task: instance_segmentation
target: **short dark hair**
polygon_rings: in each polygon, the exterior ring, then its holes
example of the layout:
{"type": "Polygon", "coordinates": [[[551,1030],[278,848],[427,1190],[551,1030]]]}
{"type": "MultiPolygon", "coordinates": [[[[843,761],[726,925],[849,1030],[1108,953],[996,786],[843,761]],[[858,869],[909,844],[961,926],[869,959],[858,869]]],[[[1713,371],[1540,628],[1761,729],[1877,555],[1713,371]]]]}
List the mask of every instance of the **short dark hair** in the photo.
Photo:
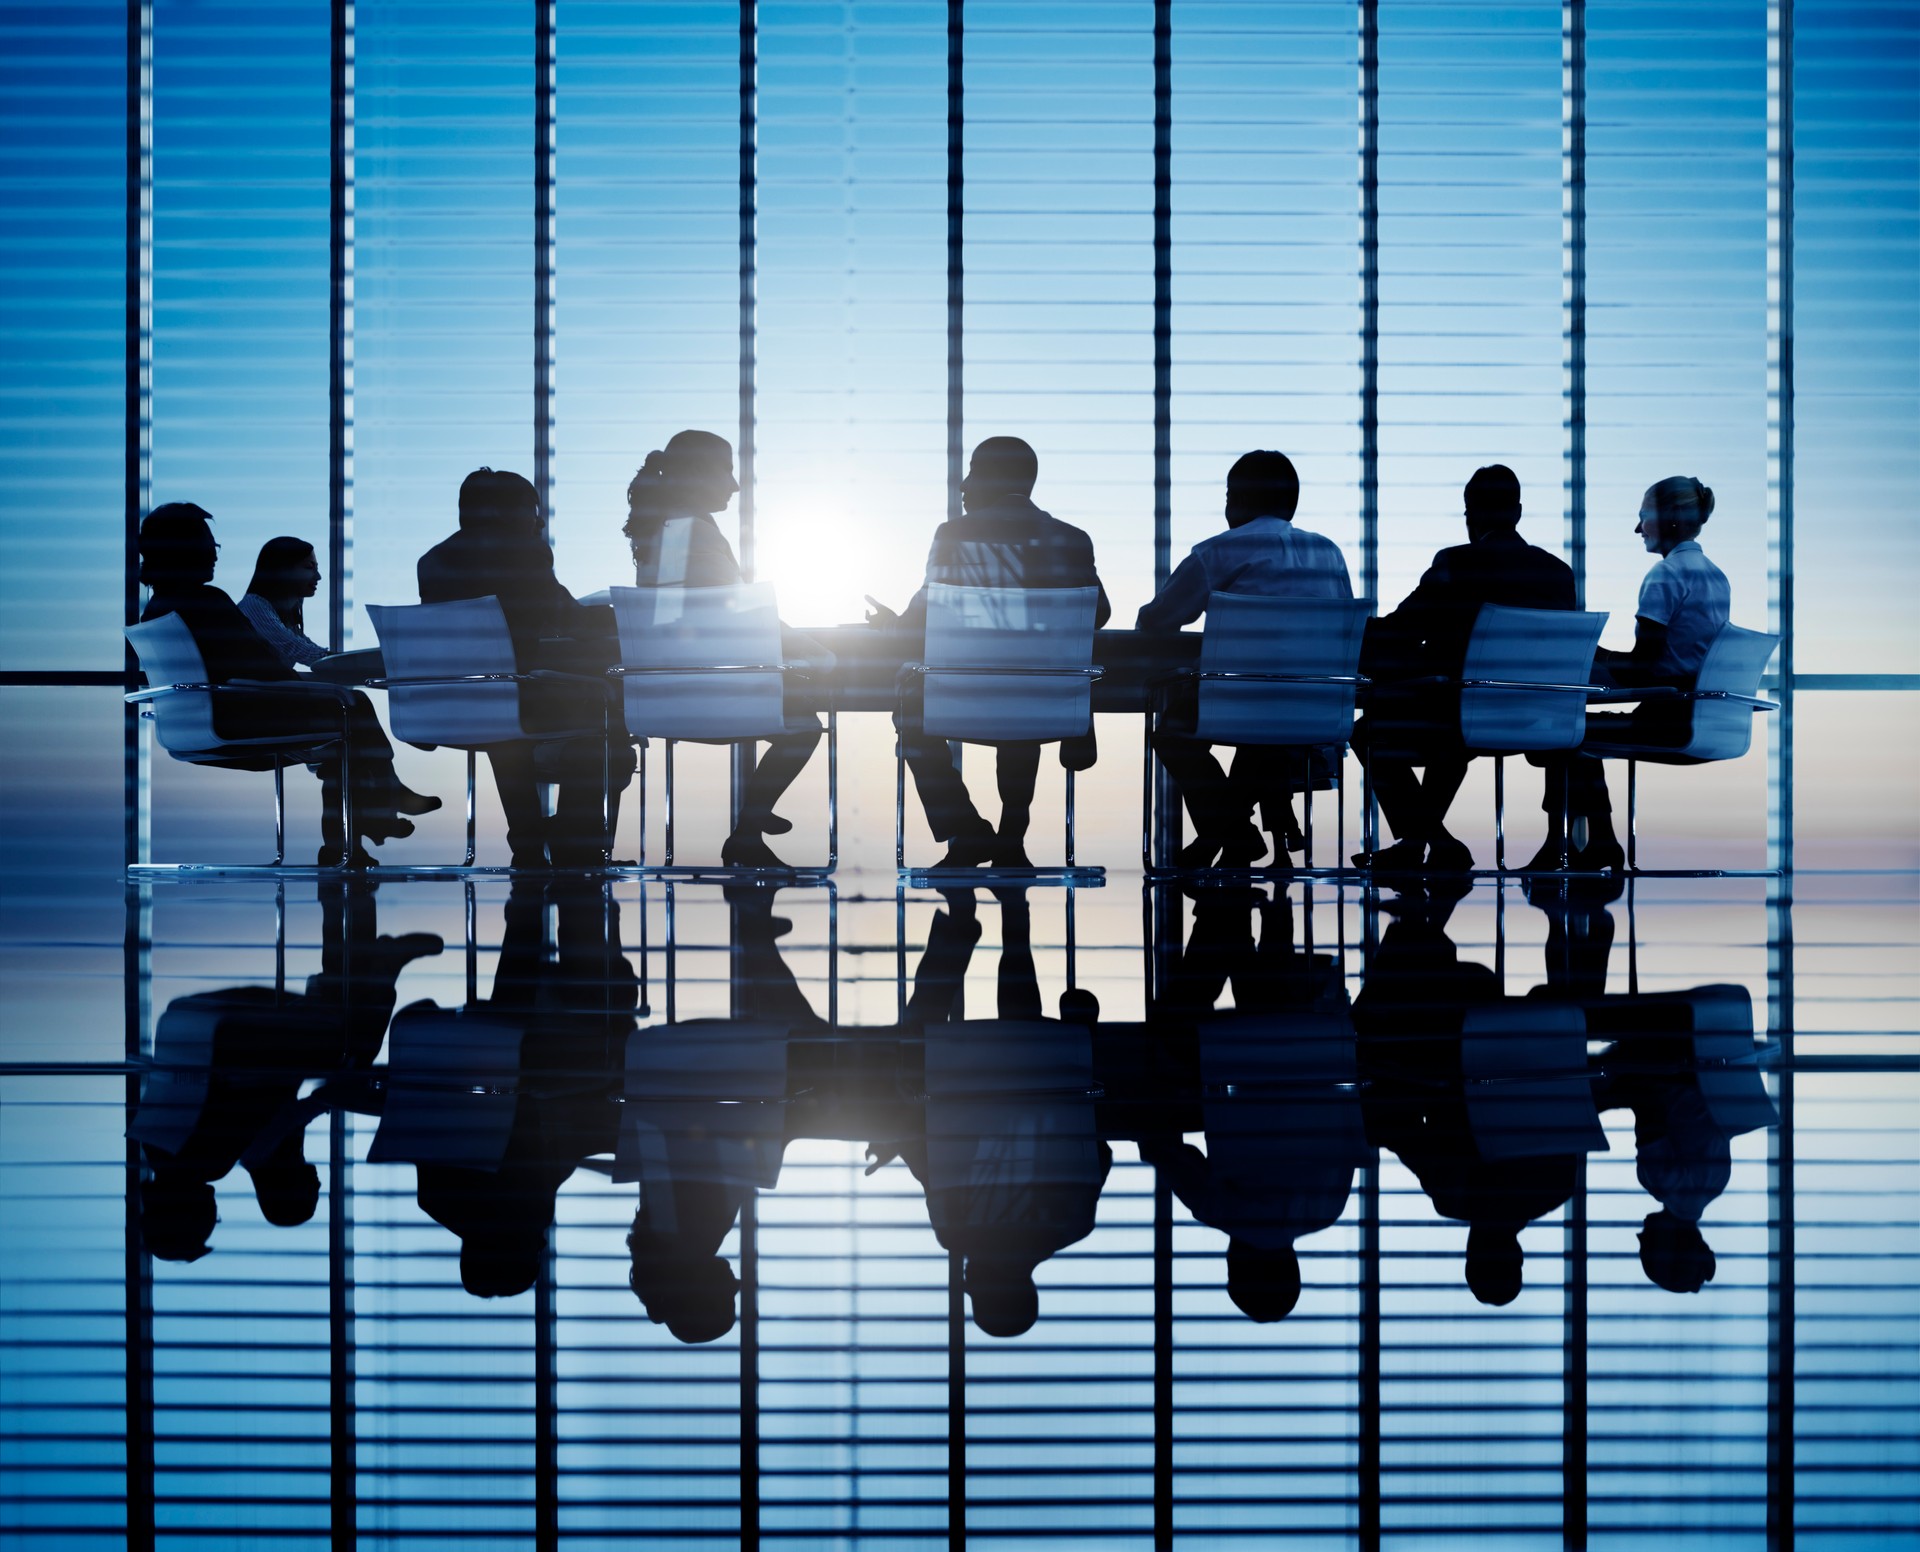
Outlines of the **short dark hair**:
{"type": "Polygon", "coordinates": [[[459,520],[462,527],[503,523],[537,516],[539,508],[537,492],[525,477],[510,471],[497,471],[484,466],[469,474],[462,482],[458,500],[459,520]]]}
{"type": "Polygon", "coordinates": [[[210,513],[191,502],[170,502],[156,508],[141,522],[137,544],[142,562],[138,580],[147,586],[163,590],[171,583],[196,582],[204,579],[206,549],[212,542],[210,513]]]}
{"type": "Polygon", "coordinates": [[[1470,1227],[1466,1255],[1466,1281],[1475,1298],[1482,1304],[1502,1306],[1512,1302],[1522,1290],[1524,1257],[1516,1229],[1506,1226],[1477,1224],[1470,1227]]]}
{"type": "Polygon", "coordinates": [[[1022,1335],[1036,1323],[1038,1315],[1038,1294],[1030,1267],[1019,1261],[1004,1261],[969,1256],[962,1275],[976,1328],[990,1337],[1009,1338],[1022,1335]]]}
{"type": "Polygon", "coordinates": [[[1038,462],[1036,451],[1022,438],[1007,436],[993,436],[982,440],[974,449],[970,461],[970,470],[1007,486],[1030,492],[1037,480],[1038,462]]]}
{"type": "Polygon", "coordinates": [[[1522,511],[1521,486],[1516,474],[1505,465],[1496,464],[1478,468],[1464,486],[1465,515],[1485,521],[1518,524],[1522,511]]]}
{"type": "Polygon", "coordinates": [[[1261,508],[1258,515],[1272,515],[1290,521],[1297,510],[1300,494],[1300,480],[1295,467],[1285,453],[1262,449],[1248,452],[1238,459],[1228,472],[1227,487],[1229,500],[1261,508]]]}
{"type": "Polygon", "coordinates": [[[1718,1262],[1696,1223],[1688,1222],[1665,1209],[1646,1216],[1639,1237],[1639,1254],[1643,1269],[1650,1281],[1669,1292],[1696,1293],[1714,1277],[1718,1262]]]}
{"type": "Polygon", "coordinates": [[[1277,1249],[1260,1248],[1236,1239],[1230,1239],[1226,1255],[1227,1289],[1234,1304],[1253,1321],[1264,1324],[1284,1318],[1296,1307],[1301,1291],[1301,1275],[1297,1254],[1291,1245],[1277,1249]]]}

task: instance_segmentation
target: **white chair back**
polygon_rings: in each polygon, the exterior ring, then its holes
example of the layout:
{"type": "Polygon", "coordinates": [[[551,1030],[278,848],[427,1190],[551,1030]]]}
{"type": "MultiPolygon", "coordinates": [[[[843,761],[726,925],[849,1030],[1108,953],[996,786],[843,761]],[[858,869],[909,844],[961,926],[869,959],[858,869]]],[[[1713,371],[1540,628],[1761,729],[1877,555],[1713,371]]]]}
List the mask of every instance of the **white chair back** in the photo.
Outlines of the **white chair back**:
{"type": "Polygon", "coordinates": [[[1478,1155],[1486,1160],[1564,1155],[1609,1150],[1587,1073],[1586,1019],[1580,1006],[1533,999],[1509,999],[1468,1009],[1463,1022],[1462,1067],[1468,1121],[1478,1155]]]}
{"type": "Polygon", "coordinates": [[[498,1170],[504,1157],[518,1109],[522,1045],[527,1031],[519,1022],[480,1011],[443,1009],[431,1003],[416,1003],[396,1013],[388,1033],[384,1111],[367,1156],[371,1162],[456,1165],[481,1170],[498,1170]]]}
{"type": "MultiPolygon", "coordinates": [[[[185,621],[171,614],[125,629],[125,637],[134,650],[150,687],[208,683],[208,675],[201,653],[185,621]]],[[[209,692],[188,691],[158,697],[151,703],[156,735],[163,749],[176,754],[206,753],[225,743],[213,726],[213,695],[209,692]]]]}
{"type": "Polygon", "coordinates": [[[1756,1061],[1758,1050],[1754,1042],[1754,1018],[1750,991],[1742,985],[1712,984],[1692,989],[1684,995],[1691,1009],[1697,1084],[1712,1122],[1731,1136],[1776,1125],[1779,1117],[1756,1061]]]}
{"type": "Polygon", "coordinates": [[[938,584],[928,587],[924,658],[929,669],[924,688],[924,727],[932,736],[983,742],[1051,741],[1084,735],[1091,726],[1091,677],[1082,671],[1091,665],[1098,588],[1046,589],[959,587],[938,584]],[[1031,672],[1059,668],[1059,674],[1031,672]]]}
{"type": "MultiPolygon", "coordinates": [[[[1750,697],[1757,696],[1762,675],[1779,642],[1778,636],[1727,624],[1710,645],[1695,682],[1696,691],[1750,697]]],[[[1739,758],[1750,748],[1755,709],[1743,701],[1708,698],[1693,701],[1689,741],[1679,753],[1695,760],[1712,761],[1739,758]]]]}
{"type": "Polygon", "coordinates": [[[1607,613],[1520,609],[1486,603],[1476,616],[1463,667],[1460,711],[1462,738],[1468,749],[1511,752],[1577,748],[1586,731],[1586,697],[1583,690],[1552,687],[1588,684],[1596,648],[1607,619],[1607,613]],[[1471,688],[1474,680],[1502,682],[1503,688],[1471,688]]]}
{"type": "MultiPolygon", "coordinates": [[[[1209,597],[1201,658],[1202,673],[1268,673],[1350,679],[1356,675],[1368,606],[1364,601],[1281,598],[1215,593],[1209,597]]],[[[1201,678],[1199,685],[1197,737],[1206,742],[1294,746],[1340,745],[1350,737],[1355,713],[1355,685],[1201,678]]]]}
{"type": "Polygon", "coordinates": [[[622,676],[627,729],[633,736],[677,739],[738,740],[773,737],[785,730],[781,627],[772,584],[741,583],[715,587],[611,588],[624,669],[641,671],[622,676]]]}
{"type": "MultiPolygon", "coordinates": [[[[506,620],[497,598],[490,597],[418,606],[369,606],[368,612],[380,641],[387,677],[395,681],[461,681],[463,676],[516,673],[516,659],[506,620]]],[[[526,738],[520,718],[520,686],[508,680],[395,684],[389,685],[389,717],[394,736],[409,744],[425,747],[479,748],[526,738]]]]}

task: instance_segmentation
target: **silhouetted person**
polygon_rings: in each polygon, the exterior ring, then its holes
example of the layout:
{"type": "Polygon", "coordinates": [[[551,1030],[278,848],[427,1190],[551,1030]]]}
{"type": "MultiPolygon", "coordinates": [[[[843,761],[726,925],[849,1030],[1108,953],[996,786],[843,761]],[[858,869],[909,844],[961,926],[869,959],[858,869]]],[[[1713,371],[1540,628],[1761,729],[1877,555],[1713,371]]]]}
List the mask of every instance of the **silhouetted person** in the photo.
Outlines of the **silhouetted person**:
{"type": "MultiPolygon", "coordinates": [[[[422,604],[497,597],[514,645],[518,671],[555,670],[599,678],[617,658],[611,609],[579,604],[555,576],[552,549],[543,536],[537,493],[521,475],[483,468],[466,477],[459,492],[459,531],[424,554],[416,568],[422,604]]],[[[612,748],[593,736],[542,741],[536,738],[493,746],[487,750],[507,825],[514,867],[592,866],[606,859],[619,797],[636,764],[618,706],[603,681],[595,684],[549,681],[521,685],[521,723],[534,731],[611,725],[612,748]],[[559,789],[551,824],[542,816],[537,782],[558,778],[559,789]],[[602,774],[611,769],[612,789],[602,774]]]]}
{"type": "MultiPolygon", "coordinates": [[[[511,1122],[493,1167],[443,1161],[416,1163],[419,1207],[460,1239],[461,1285],[477,1297],[510,1297],[532,1288],[547,1252],[558,1192],[584,1158],[613,1149],[618,1113],[610,1092],[625,1034],[631,1027],[638,985],[619,945],[618,906],[590,881],[557,881],[546,888],[518,880],[507,900],[501,951],[491,997],[472,1010],[490,1023],[520,1029],[511,1122]],[[550,908],[557,926],[551,958],[545,928],[550,908]]],[[[457,1129],[461,1095],[454,1094],[445,1119],[457,1129]]],[[[497,1087],[499,1074],[475,1070],[474,1081],[497,1087]]]]}
{"type": "Polygon", "coordinates": [[[1440,1216],[1468,1224],[1466,1281],[1478,1302],[1502,1306],[1517,1297],[1523,1284],[1522,1228],[1569,1201],[1577,1185],[1581,1154],[1484,1158],[1463,1094],[1462,1038],[1468,1008],[1502,1000],[1494,971],[1460,957],[1445,924],[1467,881],[1454,890],[1403,893],[1399,917],[1383,934],[1354,1010],[1363,1073],[1372,1079],[1366,1102],[1369,1137],[1392,1150],[1416,1177],[1440,1216]]]}
{"type": "MultiPolygon", "coordinates": [[[[306,684],[264,639],[226,593],[211,585],[219,548],[211,533],[211,516],[193,503],[169,503],[155,509],[140,526],[141,583],[152,590],[141,621],[175,615],[185,623],[198,648],[211,683],[278,687],[285,693],[213,696],[214,729],[222,738],[298,738],[342,730],[344,695],[346,735],[351,744],[355,835],[348,843],[339,814],[342,759],[335,753],[314,762],[323,787],[319,865],[366,866],[373,860],[359,843],[407,836],[413,828],[399,808],[418,813],[439,804],[407,789],[393,772],[392,748],[365,694],[306,684]]],[[[230,763],[238,768],[267,769],[271,761],[238,750],[230,763]]]]}
{"type": "MultiPolygon", "coordinates": [[[[670,438],[665,449],[652,451],[628,487],[629,516],[625,528],[634,558],[636,585],[643,588],[732,586],[743,580],[737,560],[712,515],[726,508],[739,486],[733,475],[731,445],[709,431],[685,430],[670,438]]],[[[778,868],[784,865],[763,836],[789,832],[792,823],[773,810],[810,758],[823,732],[819,718],[789,703],[786,713],[787,732],[768,740],[767,753],[757,761],[744,790],[738,820],[722,848],[722,860],[730,866],[778,868]]],[[[831,659],[831,655],[799,633],[783,632],[788,661],[831,659]]]]}
{"type": "MultiPolygon", "coordinates": [[[[1352,589],[1344,557],[1334,541],[1293,524],[1300,496],[1299,474],[1284,453],[1261,450],[1244,454],[1228,472],[1224,513],[1228,529],[1198,543],[1152,600],[1140,609],[1135,628],[1146,631],[1175,630],[1203,615],[1213,592],[1276,598],[1351,599],[1352,589]]],[[[1255,801],[1280,781],[1278,751],[1249,745],[1236,752],[1231,778],[1220,766],[1209,745],[1194,738],[1198,700],[1190,685],[1162,716],[1153,745],[1184,797],[1197,835],[1178,855],[1182,868],[1203,868],[1218,858],[1227,867],[1250,866],[1265,855],[1268,846],[1250,820],[1255,801]]],[[[1273,831],[1276,863],[1301,845],[1284,786],[1266,802],[1268,828],[1273,831]]]]}
{"type": "Polygon", "coordinates": [[[305,1080],[371,1061],[381,1046],[395,999],[395,981],[411,959],[441,952],[441,940],[429,934],[378,937],[371,886],[330,879],[319,886],[323,915],[322,967],[299,994],[256,985],[176,997],[155,1025],[153,1060],[127,1135],[141,1145],[149,1176],[141,1183],[141,1236],[159,1259],[189,1262],[207,1254],[217,1217],[214,1184],[238,1165],[246,1170],[264,1219],[279,1227],[306,1223],[316,1210],[321,1186],[316,1169],[303,1157],[304,1128],[321,1107],[298,1099],[305,1080]]]}
{"type": "MultiPolygon", "coordinates": [[[[1691,477],[1674,476],[1660,481],[1645,491],[1634,530],[1649,553],[1660,557],[1643,579],[1635,612],[1635,643],[1628,653],[1601,648],[1595,659],[1595,675],[1614,686],[1692,688],[1711,643],[1730,619],[1730,585],[1724,573],[1706,556],[1697,539],[1715,504],[1712,490],[1691,477]]],[[[1544,805],[1548,827],[1547,839],[1529,866],[1537,869],[1558,868],[1564,840],[1559,803],[1560,780],[1567,781],[1567,809],[1576,822],[1584,821],[1585,839],[1572,854],[1572,867],[1581,873],[1622,868],[1626,857],[1614,830],[1602,760],[1573,753],[1530,756],[1548,772],[1544,805]]],[[[1588,730],[1647,744],[1682,745],[1690,737],[1691,711],[1653,700],[1629,713],[1589,713],[1588,730]]]]}
{"type": "Polygon", "coordinates": [[[1502,464],[1478,469],[1463,490],[1469,543],[1440,550],[1416,587],[1395,611],[1369,624],[1361,671],[1373,680],[1368,711],[1353,732],[1352,747],[1371,771],[1373,789],[1397,841],[1377,853],[1356,855],[1355,864],[1393,870],[1466,870],[1474,866],[1470,849],[1445,828],[1446,815],[1465,776],[1468,757],[1459,737],[1459,690],[1412,687],[1398,681],[1461,674],[1472,626],[1483,604],[1554,611],[1576,608],[1574,573],[1561,558],[1527,543],[1516,531],[1523,510],[1518,478],[1502,464]]]}
{"type": "MultiPolygon", "coordinates": [[[[1112,613],[1095,568],[1093,545],[1087,534],[1039,509],[1030,498],[1039,467],[1034,449],[1017,437],[990,437],[976,446],[962,489],[963,517],[942,524],[934,535],[922,587],[901,616],[880,608],[868,616],[871,624],[924,632],[927,585],[1042,589],[1099,588],[1095,628],[1105,623],[1112,613]]],[[[917,689],[912,689],[898,723],[903,754],[912,772],[934,839],[950,843],[941,867],[1028,866],[1023,840],[1029,823],[1041,745],[1028,740],[996,744],[1001,815],[997,829],[980,815],[967,793],[945,739],[927,736],[917,689]]],[[[1060,758],[1069,769],[1084,770],[1095,761],[1092,729],[1086,736],[1063,741],[1060,758]]]]}

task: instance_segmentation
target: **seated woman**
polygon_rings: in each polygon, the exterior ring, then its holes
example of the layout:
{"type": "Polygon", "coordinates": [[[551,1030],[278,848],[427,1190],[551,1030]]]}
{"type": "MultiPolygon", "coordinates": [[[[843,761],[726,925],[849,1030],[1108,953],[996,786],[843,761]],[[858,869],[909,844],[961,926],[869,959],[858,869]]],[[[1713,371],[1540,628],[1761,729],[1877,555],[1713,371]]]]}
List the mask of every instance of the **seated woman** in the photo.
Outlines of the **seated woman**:
{"type": "MultiPolygon", "coordinates": [[[[193,503],[169,503],[152,511],[140,528],[141,583],[152,590],[141,622],[176,613],[190,630],[212,683],[288,684],[286,694],[215,698],[216,730],[226,736],[297,737],[340,727],[338,701],[299,688],[299,676],[263,638],[227,594],[211,585],[219,548],[210,531],[211,515],[193,503]]],[[[350,840],[343,833],[338,809],[342,761],[336,756],[316,764],[323,788],[321,866],[368,866],[373,860],[361,844],[411,835],[412,823],[401,815],[437,809],[440,800],[411,792],[394,774],[391,747],[365,694],[353,691],[348,714],[356,834],[350,840]]]]}
{"type": "Polygon", "coordinates": [[[312,665],[328,655],[327,650],[304,633],[303,604],[316,593],[321,577],[316,550],[304,540],[283,536],[268,540],[259,552],[251,580],[237,605],[258,633],[290,669],[312,665]]]}
{"type": "MultiPolygon", "coordinates": [[[[1715,505],[1713,491],[1695,478],[1673,475],[1645,491],[1634,530],[1648,552],[1659,557],[1642,582],[1636,608],[1635,641],[1630,652],[1599,649],[1594,672],[1613,686],[1691,689],[1711,644],[1730,619],[1730,585],[1724,572],[1707,557],[1697,540],[1715,505]]],[[[1542,802],[1549,822],[1547,839],[1528,867],[1540,870],[1557,869],[1564,839],[1559,801],[1561,776],[1567,781],[1568,812],[1575,821],[1585,820],[1586,836],[1571,857],[1576,871],[1620,870],[1626,857],[1612,825],[1611,804],[1600,759],[1575,755],[1536,757],[1549,773],[1542,802]]],[[[1655,700],[1629,713],[1592,713],[1588,719],[1589,730],[1650,744],[1685,744],[1691,721],[1685,709],[1655,700]]]]}
{"type": "MultiPolygon", "coordinates": [[[[709,431],[685,430],[672,437],[664,450],[652,451],[628,487],[629,516],[624,528],[634,557],[636,586],[646,588],[731,586],[744,580],[730,546],[713,518],[740,488],[733,474],[731,444],[709,431]]],[[[765,842],[764,834],[786,834],[792,823],[772,812],[775,804],[804,768],[823,732],[817,716],[789,708],[786,733],[771,739],[746,786],[738,822],[722,848],[722,859],[728,866],[778,868],[786,866],[765,842]]]]}

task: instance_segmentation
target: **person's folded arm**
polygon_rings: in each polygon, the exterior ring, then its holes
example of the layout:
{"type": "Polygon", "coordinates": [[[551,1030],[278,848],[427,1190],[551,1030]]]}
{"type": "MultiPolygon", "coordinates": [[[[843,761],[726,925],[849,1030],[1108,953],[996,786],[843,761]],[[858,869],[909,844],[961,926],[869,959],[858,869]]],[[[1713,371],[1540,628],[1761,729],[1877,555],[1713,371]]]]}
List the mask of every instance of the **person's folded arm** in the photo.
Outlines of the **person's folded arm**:
{"type": "Polygon", "coordinates": [[[1165,631],[1176,630],[1198,618],[1205,610],[1210,591],[1204,569],[1197,556],[1190,554],[1181,563],[1153,599],[1141,608],[1136,619],[1136,629],[1147,631],[1165,631]]]}

